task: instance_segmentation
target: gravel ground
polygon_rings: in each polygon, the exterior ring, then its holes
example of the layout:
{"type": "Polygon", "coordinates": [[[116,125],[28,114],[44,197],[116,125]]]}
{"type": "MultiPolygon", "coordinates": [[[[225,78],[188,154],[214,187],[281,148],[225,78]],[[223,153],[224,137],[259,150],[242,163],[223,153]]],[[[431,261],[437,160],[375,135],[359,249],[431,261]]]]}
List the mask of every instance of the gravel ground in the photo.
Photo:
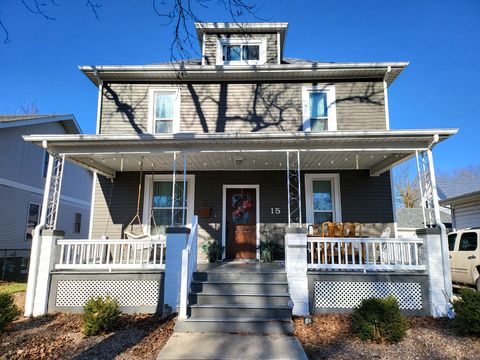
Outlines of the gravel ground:
{"type": "MultiPolygon", "coordinates": [[[[173,317],[163,319],[154,315],[123,315],[118,325],[117,330],[111,333],[88,337],[84,336],[81,331],[82,322],[79,314],[63,314],[59,313],[32,319],[21,318],[13,322],[4,333],[0,333],[0,359],[63,359],[88,360],[99,359],[120,359],[124,360],[137,359],[155,359],[173,332],[173,317]]],[[[24,293],[16,293],[15,299],[19,306],[23,309],[24,293]]]]}
{"type": "Polygon", "coordinates": [[[434,319],[430,317],[409,317],[411,327],[405,340],[397,344],[380,344],[363,342],[354,337],[350,330],[350,315],[328,314],[324,315],[314,316],[312,324],[308,326],[303,323],[303,319],[299,318],[295,319],[295,334],[300,341],[310,359],[346,359],[350,360],[361,359],[383,359],[387,360],[432,359],[444,360],[449,359],[476,360],[480,359],[480,339],[474,338],[462,337],[456,334],[452,321],[444,319],[434,319]]]}

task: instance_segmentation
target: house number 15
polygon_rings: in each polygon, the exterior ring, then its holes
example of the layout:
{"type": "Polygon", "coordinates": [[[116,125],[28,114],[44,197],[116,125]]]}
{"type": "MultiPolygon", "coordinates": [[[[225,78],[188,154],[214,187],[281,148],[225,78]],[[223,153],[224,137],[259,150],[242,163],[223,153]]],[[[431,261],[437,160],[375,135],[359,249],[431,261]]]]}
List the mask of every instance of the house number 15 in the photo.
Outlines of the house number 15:
{"type": "Polygon", "coordinates": [[[271,214],[273,214],[277,215],[281,213],[280,208],[276,207],[278,208],[271,208],[271,214]]]}

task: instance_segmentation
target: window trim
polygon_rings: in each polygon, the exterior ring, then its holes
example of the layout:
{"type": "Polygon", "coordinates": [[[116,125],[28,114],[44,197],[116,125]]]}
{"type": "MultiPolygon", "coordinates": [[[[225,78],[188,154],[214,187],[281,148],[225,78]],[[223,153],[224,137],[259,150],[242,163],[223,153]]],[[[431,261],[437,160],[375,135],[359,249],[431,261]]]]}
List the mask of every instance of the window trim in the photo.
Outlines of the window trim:
{"type": "MultiPolygon", "coordinates": [[[[150,215],[151,214],[153,190],[153,185],[154,181],[173,181],[173,175],[163,175],[159,174],[153,175],[149,175],[145,175],[144,189],[143,208],[142,220],[143,230],[145,234],[151,234],[150,215]]],[[[191,174],[186,174],[187,186],[187,198],[186,225],[191,224],[194,213],[194,205],[195,183],[195,175],[191,174]]],[[[183,174],[176,175],[176,181],[183,182],[183,174]]]]}
{"type": "Polygon", "coordinates": [[[305,174],[305,195],[306,217],[307,224],[314,224],[313,197],[313,181],[318,180],[330,180],[331,182],[333,206],[333,222],[342,222],[341,200],[340,187],[340,175],[337,173],[316,173],[312,174],[305,174]]]}
{"type": "MultiPolygon", "coordinates": [[[[34,205],[38,206],[38,212],[37,221],[37,225],[39,224],[41,215],[41,204],[31,201],[28,202],[26,220],[25,225],[24,236],[24,240],[27,241],[31,241],[33,238],[33,233],[32,235],[32,239],[27,239],[27,230],[30,214],[29,209],[30,211],[30,205],[34,205]]],[[[33,230],[34,230],[36,226],[35,226],[33,230]]]]}
{"type": "Polygon", "coordinates": [[[335,85],[331,84],[332,85],[326,85],[306,86],[302,87],[302,98],[303,132],[311,132],[310,115],[310,93],[321,92],[319,93],[325,92],[327,95],[327,104],[328,118],[327,123],[328,131],[337,131],[336,104],[336,98],[335,85]]]}
{"type": "MultiPolygon", "coordinates": [[[[242,39],[218,39],[217,44],[216,65],[234,66],[243,65],[262,65],[266,64],[266,50],[267,42],[266,38],[262,38],[248,39],[244,38],[242,39]],[[227,45],[259,45],[259,60],[250,60],[228,61],[223,61],[223,46],[227,45]]],[[[241,50],[241,55],[243,52],[241,50]]]]}
{"type": "Polygon", "coordinates": [[[180,118],[181,100],[181,96],[180,89],[172,87],[157,87],[149,89],[149,99],[148,112],[147,127],[147,131],[152,134],[164,134],[162,133],[155,133],[155,97],[156,93],[174,93],[174,110],[172,128],[172,133],[176,133],[180,132],[180,118]]]}

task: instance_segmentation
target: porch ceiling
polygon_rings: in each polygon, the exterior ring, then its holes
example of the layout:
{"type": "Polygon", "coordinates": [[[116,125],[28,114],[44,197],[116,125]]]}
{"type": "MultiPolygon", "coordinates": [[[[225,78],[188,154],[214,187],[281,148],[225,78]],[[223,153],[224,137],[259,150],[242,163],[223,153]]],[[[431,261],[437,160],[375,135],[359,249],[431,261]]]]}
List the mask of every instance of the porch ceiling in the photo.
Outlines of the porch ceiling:
{"type": "MultiPolygon", "coordinates": [[[[107,176],[112,177],[119,171],[138,171],[141,167],[146,171],[172,171],[174,152],[187,152],[187,171],[215,170],[284,170],[286,166],[286,150],[300,150],[301,170],[322,170],[369,169],[372,175],[378,175],[413,156],[416,150],[422,151],[427,149],[432,142],[434,134],[438,134],[441,141],[456,133],[456,129],[428,130],[351,131],[340,131],[324,133],[289,133],[267,134],[263,133],[229,134],[198,134],[184,133],[169,135],[37,135],[25,136],[25,140],[43,147],[56,154],[64,155],[66,159],[107,176]]],[[[177,156],[177,169],[183,169],[183,156],[177,156]]]]}

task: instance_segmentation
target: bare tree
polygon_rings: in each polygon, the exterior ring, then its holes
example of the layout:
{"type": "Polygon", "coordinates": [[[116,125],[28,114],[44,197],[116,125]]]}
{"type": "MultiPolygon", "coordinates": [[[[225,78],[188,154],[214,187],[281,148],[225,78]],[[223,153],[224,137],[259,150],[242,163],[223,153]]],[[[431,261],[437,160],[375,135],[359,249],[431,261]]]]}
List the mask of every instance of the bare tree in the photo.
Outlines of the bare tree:
{"type": "Polygon", "coordinates": [[[36,101],[23,101],[18,107],[17,112],[23,114],[28,115],[37,114],[39,113],[39,109],[36,101]]]}
{"type": "MultiPolygon", "coordinates": [[[[248,0],[151,0],[153,11],[164,21],[162,25],[172,27],[172,40],[170,48],[170,59],[172,63],[186,59],[190,57],[195,48],[194,44],[196,39],[196,34],[189,31],[189,24],[192,22],[203,22],[199,15],[201,10],[209,8],[212,5],[222,8],[231,20],[238,23],[238,19],[246,15],[251,15],[258,19],[260,19],[256,14],[260,7],[248,0]]],[[[56,20],[52,13],[54,7],[60,6],[59,0],[20,0],[25,10],[46,20],[56,20]]],[[[94,17],[99,21],[102,4],[99,2],[87,0],[85,4],[91,11],[94,17]]],[[[3,32],[4,36],[3,42],[8,43],[10,39],[5,20],[0,12],[0,33],[3,32]]]]}
{"type": "Polygon", "coordinates": [[[408,163],[398,167],[395,171],[394,182],[394,186],[396,201],[399,204],[403,207],[408,208],[414,208],[420,206],[420,198],[421,198],[419,186],[418,177],[412,175],[410,166],[408,163]]]}
{"type": "Polygon", "coordinates": [[[442,170],[438,171],[437,175],[438,177],[449,178],[459,178],[463,177],[470,178],[476,178],[480,177],[480,165],[473,165],[465,167],[454,169],[446,171],[442,170]]]}

